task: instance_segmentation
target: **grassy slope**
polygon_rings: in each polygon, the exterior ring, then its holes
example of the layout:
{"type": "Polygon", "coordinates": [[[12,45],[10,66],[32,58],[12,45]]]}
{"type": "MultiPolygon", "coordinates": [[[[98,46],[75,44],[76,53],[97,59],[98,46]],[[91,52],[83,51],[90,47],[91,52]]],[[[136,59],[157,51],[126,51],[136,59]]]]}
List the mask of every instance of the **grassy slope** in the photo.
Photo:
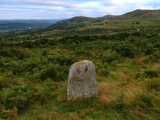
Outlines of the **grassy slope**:
{"type": "MultiPolygon", "coordinates": [[[[56,97],[48,99],[43,105],[39,103],[32,105],[32,109],[30,109],[23,115],[18,118],[21,120],[22,118],[31,119],[55,119],[59,120],[60,119],[64,120],[71,119],[106,119],[110,120],[117,119],[158,119],[160,110],[159,107],[160,103],[159,102],[160,96],[158,95],[160,92],[156,90],[148,88],[151,85],[149,84],[160,80],[157,78],[152,79],[144,78],[139,78],[138,80],[132,77],[135,71],[137,66],[133,65],[132,60],[128,60],[123,63],[120,63],[121,67],[118,67],[116,71],[112,71],[111,75],[104,77],[98,76],[99,91],[99,95],[94,98],[74,101],[67,101],[65,96],[66,94],[66,86],[67,82],[60,82],[60,85],[56,88],[57,90],[50,93],[51,94],[56,94],[56,97]]],[[[158,63],[153,66],[160,66],[160,63],[158,63]]]]}
{"type": "Polygon", "coordinates": [[[150,30],[143,36],[135,36],[134,34],[124,38],[115,35],[111,37],[113,39],[100,39],[98,38],[90,41],[75,43],[73,39],[67,39],[72,42],[62,44],[63,38],[60,41],[54,40],[55,45],[50,43],[54,41],[31,41],[18,43],[6,43],[1,49],[1,71],[2,71],[0,80],[2,89],[0,95],[2,103],[0,116],[4,118],[9,117],[21,120],[24,119],[38,119],[42,120],[46,119],[62,119],[66,120],[71,119],[107,119],[111,120],[116,119],[158,119],[160,114],[160,81],[159,77],[160,73],[159,49],[158,45],[159,41],[159,35],[152,36],[153,33],[156,33],[156,30],[151,33],[150,30]],[[66,91],[68,71],[71,64],[83,59],[87,59],[91,60],[95,63],[97,72],[97,79],[99,87],[99,95],[90,99],[84,99],[73,101],[66,101],[66,91]],[[7,93],[8,88],[14,88],[15,85],[20,87],[21,90],[26,84],[34,89],[30,94],[23,94],[19,90],[17,94],[18,94],[20,98],[14,98],[5,105],[5,97],[10,98],[10,93],[7,93]],[[20,106],[22,100],[28,106],[20,106]],[[25,99],[29,99],[31,100],[28,105],[25,99]],[[29,96],[32,92],[33,95],[31,98],[29,96]],[[15,109],[18,108],[18,111],[15,109]]]}

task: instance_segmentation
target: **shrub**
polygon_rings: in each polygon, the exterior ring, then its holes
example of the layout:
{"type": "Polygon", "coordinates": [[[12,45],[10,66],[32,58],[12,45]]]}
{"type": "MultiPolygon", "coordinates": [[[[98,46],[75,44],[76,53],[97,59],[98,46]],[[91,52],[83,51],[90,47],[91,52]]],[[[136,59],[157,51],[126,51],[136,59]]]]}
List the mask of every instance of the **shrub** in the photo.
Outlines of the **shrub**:
{"type": "Polygon", "coordinates": [[[138,106],[144,109],[149,108],[147,107],[152,107],[153,105],[153,96],[150,94],[146,94],[144,93],[137,96],[137,97],[139,101],[140,101],[138,105],[140,105],[138,106]]]}
{"type": "Polygon", "coordinates": [[[55,65],[54,67],[53,65],[51,66],[50,67],[45,69],[41,71],[40,75],[40,79],[43,80],[47,79],[48,78],[55,79],[55,81],[58,75],[59,69],[59,65],[55,65]]]}
{"type": "Polygon", "coordinates": [[[121,40],[123,40],[129,36],[129,33],[125,32],[124,32],[117,34],[117,38],[121,40]]]}
{"type": "Polygon", "coordinates": [[[30,56],[29,55],[26,50],[28,49],[23,50],[25,49],[19,48],[10,48],[8,49],[1,49],[0,51],[0,55],[4,57],[19,58],[17,59],[21,60],[25,58],[30,56]]]}
{"type": "Polygon", "coordinates": [[[140,56],[141,54],[141,52],[139,48],[133,44],[132,44],[128,42],[125,41],[120,43],[118,41],[115,45],[114,43],[113,49],[118,53],[122,55],[120,56],[132,58],[136,56],[140,56]]]}
{"type": "Polygon", "coordinates": [[[146,47],[145,51],[144,51],[146,55],[150,55],[154,53],[155,49],[153,45],[152,44],[148,44],[146,47]]]}
{"type": "Polygon", "coordinates": [[[47,50],[43,50],[42,52],[42,56],[47,56],[47,52],[48,54],[47,50]]]}
{"type": "Polygon", "coordinates": [[[160,88],[160,79],[152,79],[154,80],[150,80],[148,83],[148,87],[151,89],[158,90],[159,92],[160,88]]]}
{"type": "Polygon", "coordinates": [[[120,57],[119,53],[118,55],[116,51],[113,51],[109,50],[103,54],[102,57],[102,61],[105,62],[112,63],[112,62],[117,60],[118,61],[120,57]]]}
{"type": "Polygon", "coordinates": [[[13,75],[11,74],[4,74],[4,72],[2,76],[0,76],[0,90],[2,90],[2,88],[6,88],[11,86],[12,85],[16,83],[17,82],[13,79],[13,75]]]}
{"type": "Polygon", "coordinates": [[[140,71],[142,72],[137,72],[135,76],[135,79],[141,78],[145,78],[145,76],[146,76],[144,72],[140,71]]]}
{"type": "Polygon", "coordinates": [[[48,43],[48,39],[42,38],[44,39],[37,40],[36,39],[35,44],[38,48],[38,46],[47,44],[48,43]]]}
{"type": "Polygon", "coordinates": [[[106,68],[102,68],[100,72],[103,76],[108,76],[109,74],[109,70],[106,68]]]}
{"type": "Polygon", "coordinates": [[[52,79],[56,77],[57,76],[56,72],[54,68],[48,68],[50,69],[46,69],[41,72],[40,77],[41,80],[44,80],[48,78],[52,78],[52,79]]]}
{"type": "Polygon", "coordinates": [[[150,70],[145,70],[144,72],[147,78],[151,78],[158,77],[158,71],[154,70],[152,70],[148,69],[150,70]]]}
{"type": "Polygon", "coordinates": [[[158,77],[158,71],[149,69],[147,70],[145,70],[137,73],[135,76],[136,80],[138,78],[151,78],[158,77]]]}
{"type": "Polygon", "coordinates": [[[1,92],[0,91],[1,102],[4,107],[5,105],[5,109],[12,109],[14,106],[21,110],[27,108],[30,103],[32,103],[34,99],[34,91],[32,87],[33,86],[27,85],[14,85],[9,88],[3,88],[1,92]]]}
{"type": "Polygon", "coordinates": [[[22,44],[23,47],[27,48],[31,48],[35,47],[35,42],[33,41],[24,41],[22,44]]]}
{"type": "Polygon", "coordinates": [[[160,60],[160,51],[154,51],[154,53],[149,56],[149,59],[154,62],[156,62],[160,60]]]}
{"type": "Polygon", "coordinates": [[[24,68],[25,71],[31,71],[38,66],[38,64],[34,62],[32,63],[27,64],[24,68]]]}
{"type": "Polygon", "coordinates": [[[12,110],[8,109],[8,110],[3,109],[1,110],[0,111],[0,118],[5,118],[3,119],[11,118],[9,119],[13,118],[12,110]]]}
{"type": "Polygon", "coordinates": [[[131,35],[140,37],[141,35],[141,33],[139,32],[133,32],[131,35]]]}

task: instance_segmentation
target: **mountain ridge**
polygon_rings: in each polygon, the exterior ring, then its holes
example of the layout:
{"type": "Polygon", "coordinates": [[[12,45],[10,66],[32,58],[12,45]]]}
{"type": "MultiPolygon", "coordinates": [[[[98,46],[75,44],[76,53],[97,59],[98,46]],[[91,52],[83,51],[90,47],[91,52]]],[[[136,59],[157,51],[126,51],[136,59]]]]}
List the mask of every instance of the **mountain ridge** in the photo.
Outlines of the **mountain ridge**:
{"type": "Polygon", "coordinates": [[[97,22],[98,24],[102,24],[108,21],[114,21],[121,20],[125,21],[142,20],[147,20],[156,19],[160,19],[160,10],[144,10],[139,9],[129,12],[126,13],[121,15],[106,15],[101,17],[93,18],[88,17],[84,16],[76,16],[72,18],[60,21],[54,24],[53,24],[47,28],[54,29],[66,29],[77,28],[79,26],[84,27],[82,26],[87,26],[89,24],[93,24],[97,22]]]}
{"type": "Polygon", "coordinates": [[[130,18],[145,19],[155,19],[160,18],[160,10],[144,10],[139,9],[132,11],[119,16],[121,18],[127,18],[125,17],[130,18]]]}

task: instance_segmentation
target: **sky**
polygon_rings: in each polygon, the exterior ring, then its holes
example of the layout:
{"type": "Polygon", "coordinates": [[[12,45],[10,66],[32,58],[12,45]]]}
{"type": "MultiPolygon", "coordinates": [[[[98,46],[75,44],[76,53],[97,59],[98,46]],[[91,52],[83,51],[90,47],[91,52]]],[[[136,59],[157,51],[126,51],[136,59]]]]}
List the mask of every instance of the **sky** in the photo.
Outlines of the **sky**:
{"type": "Polygon", "coordinates": [[[99,17],[110,14],[111,15],[120,15],[133,11],[137,9],[148,9],[155,10],[160,9],[160,0],[0,0],[0,19],[64,19],[71,18],[75,16],[99,17]]]}

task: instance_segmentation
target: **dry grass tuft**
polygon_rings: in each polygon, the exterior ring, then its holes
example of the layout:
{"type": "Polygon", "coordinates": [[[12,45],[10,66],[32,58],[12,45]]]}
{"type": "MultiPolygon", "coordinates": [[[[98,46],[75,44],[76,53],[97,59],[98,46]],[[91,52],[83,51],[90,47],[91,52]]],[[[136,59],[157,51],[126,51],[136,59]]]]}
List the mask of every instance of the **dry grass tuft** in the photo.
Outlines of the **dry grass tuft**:
{"type": "Polygon", "coordinates": [[[138,98],[137,97],[142,94],[143,94],[143,92],[142,87],[137,86],[133,85],[125,85],[127,86],[123,86],[122,90],[123,89],[124,98],[123,96],[123,103],[127,105],[131,105],[131,106],[135,104],[137,104],[138,100],[137,101],[138,98]]]}
{"type": "Polygon", "coordinates": [[[100,83],[99,86],[99,90],[100,94],[108,94],[109,90],[109,85],[108,84],[103,82],[104,83],[100,83]]]}
{"type": "Polygon", "coordinates": [[[99,91],[100,95],[99,100],[102,104],[109,105],[111,106],[119,96],[120,92],[119,94],[120,91],[118,90],[120,89],[118,85],[119,83],[118,82],[114,82],[108,83],[103,82],[99,84],[99,91]]]}
{"type": "Polygon", "coordinates": [[[142,111],[134,110],[130,112],[134,114],[137,116],[143,116],[144,114],[144,112],[142,111]]]}
{"type": "Polygon", "coordinates": [[[108,105],[112,103],[110,102],[112,102],[110,98],[109,98],[104,94],[102,94],[99,99],[99,101],[103,104],[108,105]]]}
{"type": "Polygon", "coordinates": [[[144,63],[147,59],[147,58],[143,56],[144,57],[139,57],[135,58],[135,63],[138,65],[140,65],[144,63]]]}
{"type": "Polygon", "coordinates": [[[89,114],[92,114],[95,110],[92,108],[87,108],[89,109],[84,109],[80,112],[79,116],[82,117],[86,117],[88,113],[89,114]]]}

